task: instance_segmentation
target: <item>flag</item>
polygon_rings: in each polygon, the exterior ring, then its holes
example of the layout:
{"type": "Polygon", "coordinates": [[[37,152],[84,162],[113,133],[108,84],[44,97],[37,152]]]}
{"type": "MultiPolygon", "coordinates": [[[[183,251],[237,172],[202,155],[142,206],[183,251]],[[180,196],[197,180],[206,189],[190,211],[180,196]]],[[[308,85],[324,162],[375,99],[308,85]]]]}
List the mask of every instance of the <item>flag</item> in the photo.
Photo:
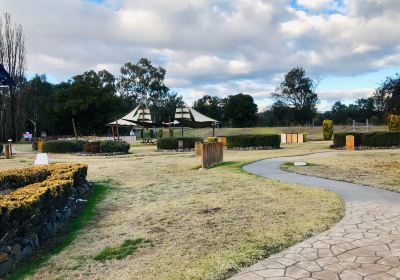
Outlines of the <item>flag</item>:
{"type": "Polygon", "coordinates": [[[1,63],[0,66],[0,86],[7,86],[11,87],[15,86],[15,82],[14,81],[9,74],[5,69],[3,65],[1,63]]]}

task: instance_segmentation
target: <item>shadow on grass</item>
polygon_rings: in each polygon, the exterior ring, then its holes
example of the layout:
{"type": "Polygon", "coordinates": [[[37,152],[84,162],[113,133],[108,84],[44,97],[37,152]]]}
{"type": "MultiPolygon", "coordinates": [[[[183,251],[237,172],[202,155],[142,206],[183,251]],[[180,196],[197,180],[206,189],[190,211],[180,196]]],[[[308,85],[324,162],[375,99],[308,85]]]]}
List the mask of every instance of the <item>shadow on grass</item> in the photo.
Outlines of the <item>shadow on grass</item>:
{"type": "Polygon", "coordinates": [[[89,221],[91,221],[96,214],[97,206],[105,197],[110,188],[109,183],[104,182],[102,183],[96,183],[93,188],[85,207],[80,212],[77,217],[73,218],[70,222],[66,224],[62,231],[66,233],[61,236],[59,241],[55,240],[51,246],[38,250],[33,260],[28,263],[24,264],[19,268],[6,279],[13,280],[19,280],[33,274],[53,256],[58,254],[71,244],[89,221]]]}

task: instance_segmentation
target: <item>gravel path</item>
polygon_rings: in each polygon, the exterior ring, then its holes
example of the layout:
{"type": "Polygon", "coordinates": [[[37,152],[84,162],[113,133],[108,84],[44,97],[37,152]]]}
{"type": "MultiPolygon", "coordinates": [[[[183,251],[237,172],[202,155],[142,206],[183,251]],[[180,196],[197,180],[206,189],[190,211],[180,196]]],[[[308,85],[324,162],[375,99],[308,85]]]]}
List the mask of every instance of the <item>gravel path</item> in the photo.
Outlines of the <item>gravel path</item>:
{"type": "Polygon", "coordinates": [[[327,157],[337,154],[337,152],[330,152],[298,157],[269,159],[247,165],[243,169],[253,174],[289,183],[295,183],[312,187],[322,187],[335,192],[342,196],[346,204],[346,213],[344,218],[331,229],[257,263],[231,278],[235,280],[244,279],[252,280],[273,279],[318,279],[357,280],[400,279],[400,193],[395,193],[376,188],[285,172],[280,169],[281,163],[297,161],[307,161],[308,158],[327,157]]]}

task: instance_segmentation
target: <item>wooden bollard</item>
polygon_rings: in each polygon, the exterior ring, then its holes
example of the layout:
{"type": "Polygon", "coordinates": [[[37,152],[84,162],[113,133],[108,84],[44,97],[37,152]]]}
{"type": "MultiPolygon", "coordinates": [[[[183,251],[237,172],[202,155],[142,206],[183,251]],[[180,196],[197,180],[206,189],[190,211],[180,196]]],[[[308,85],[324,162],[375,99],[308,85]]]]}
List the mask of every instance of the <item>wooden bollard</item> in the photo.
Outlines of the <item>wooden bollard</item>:
{"type": "Polygon", "coordinates": [[[10,145],[9,144],[5,144],[4,147],[4,153],[5,159],[10,159],[11,157],[10,149],[10,145]]]}
{"type": "Polygon", "coordinates": [[[353,135],[347,135],[346,138],[346,150],[349,151],[354,151],[355,149],[355,140],[353,135]]]}
{"type": "Polygon", "coordinates": [[[43,145],[44,141],[43,140],[39,140],[37,144],[38,144],[37,149],[38,153],[42,153],[43,151],[43,145]]]}
{"type": "Polygon", "coordinates": [[[195,142],[195,156],[202,156],[202,142],[195,142]]]}

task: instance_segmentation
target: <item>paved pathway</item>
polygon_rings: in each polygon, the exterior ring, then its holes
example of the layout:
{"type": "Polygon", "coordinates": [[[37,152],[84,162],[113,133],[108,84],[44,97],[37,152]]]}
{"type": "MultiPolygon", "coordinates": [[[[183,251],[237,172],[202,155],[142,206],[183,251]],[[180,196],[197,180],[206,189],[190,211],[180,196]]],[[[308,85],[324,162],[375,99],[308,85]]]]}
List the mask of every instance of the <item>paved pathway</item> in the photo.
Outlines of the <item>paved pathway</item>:
{"type": "Polygon", "coordinates": [[[346,214],[342,221],[329,230],[259,262],[231,278],[232,280],[293,279],[379,280],[394,279],[400,279],[400,193],[395,193],[371,187],[290,173],[280,170],[279,166],[284,162],[300,160],[304,161],[311,157],[329,156],[335,153],[322,153],[308,156],[288,158],[279,158],[260,161],[243,167],[248,172],[284,182],[295,183],[313,187],[322,187],[336,192],[342,196],[346,203],[346,214]]]}

